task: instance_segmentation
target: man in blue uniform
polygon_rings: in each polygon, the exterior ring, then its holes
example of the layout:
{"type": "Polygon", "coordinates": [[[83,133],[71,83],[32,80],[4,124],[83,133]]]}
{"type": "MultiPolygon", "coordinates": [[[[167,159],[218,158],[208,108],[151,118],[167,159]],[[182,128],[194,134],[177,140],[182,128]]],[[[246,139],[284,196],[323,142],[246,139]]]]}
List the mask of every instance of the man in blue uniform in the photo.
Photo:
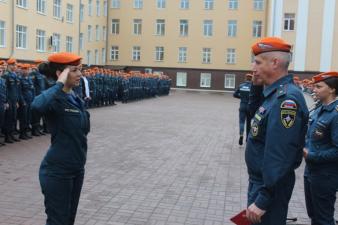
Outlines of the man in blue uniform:
{"type": "Polygon", "coordinates": [[[253,66],[253,85],[251,89],[249,105],[251,112],[255,112],[251,123],[251,129],[247,143],[245,156],[249,177],[247,218],[254,224],[267,225],[285,225],[286,223],[288,208],[288,204],[291,197],[295,182],[295,174],[294,170],[299,167],[302,160],[302,150],[304,146],[308,119],[308,110],[301,90],[294,84],[292,75],[288,75],[288,68],[291,58],[291,46],[281,39],[273,37],[269,37],[260,40],[252,46],[252,51],[255,56],[255,60],[253,66]]]}
{"type": "MultiPolygon", "coordinates": [[[[7,98],[6,94],[7,94],[6,82],[2,77],[3,73],[5,69],[3,65],[4,63],[4,61],[0,61],[0,128],[2,131],[3,123],[4,123],[5,111],[8,106],[7,102],[7,98]]],[[[0,146],[2,146],[6,144],[0,141],[0,146]]]]}
{"type": "Polygon", "coordinates": [[[19,139],[14,136],[14,131],[16,130],[17,116],[17,109],[19,101],[20,95],[19,91],[20,83],[19,77],[17,75],[14,71],[15,71],[16,67],[16,60],[12,58],[11,58],[7,60],[7,71],[4,73],[3,78],[6,82],[7,92],[7,96],[8,108],[5,113],[5,122],[4,126],[5,142],[8,143],[12,143],[15,141],[20,141],[19,139]]]}
{"type": "Polygon", "coordinates": [[[243,145],[243,138],[245,122],[246,124],[246,135],[247,137],[250,130],[250,121],[251,119],[248,107],[249,99],[249,92],[250,94],[252,75],[250,74],[246,74],[246,78],[245,82],[241,83],[237,89],[234,93],[233,96],[240,99],[239,116],[239,124],[240,132],[239,130],[240,136],[239,141],[239,145],[243,145]]]}

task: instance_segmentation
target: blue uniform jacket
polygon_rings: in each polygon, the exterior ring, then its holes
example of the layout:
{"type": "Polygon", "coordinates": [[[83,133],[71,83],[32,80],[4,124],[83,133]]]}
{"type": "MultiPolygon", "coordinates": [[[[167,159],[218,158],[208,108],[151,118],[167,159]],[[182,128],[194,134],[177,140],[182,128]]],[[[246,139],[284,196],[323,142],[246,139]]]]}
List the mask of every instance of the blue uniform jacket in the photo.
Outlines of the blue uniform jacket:
{"type": "Polygon", "coordinates": [[[300,89],[294,85],[292,75],[287,75],[264,89],[258,86],[252,86],[250,97],[250,107],[253,107],[252,111],[256,110],[253,118],[251,122],[251,130],[248,139],[245,156],[250,181],[262,184],[262,187],[254,203],[261,209],[266,209],[274,197],[274,186],[278,185],[278,181],[282,179],[299,166],[302,160],[302,150],[304,146],[308,119],[308,110],[302,93],[300,89]]]}
{"type": "Polygon", "coordinates": [[[21,77],[20,79],[21,89],[22,99],[24,101],[19,103],[23,104],[21,103],[30,104],[33,100],[35,95],[35,91],[32,79],[30,78],[32,77],[21,77]]]}
{"type": "Polygon", "coordinates": [[[34,72],[31,72],[29,76],[30,76],[33,82],[35,90],[35,94],[38,95],[40,95],[42,91],[44,91],[46,88],[46,80],[45,76],[37,71],[32,71],[34,72]]]}
{"type": "Polygon", "coordinates": [[[52,174],[62,174],[74,172],[78,172],[84,170],[84,166],[86,161],[87,149],[87,135],[90,129],[89,113],[85,109],[83,102],[78,97],[77,100],[81,106],[78,106],[70,102],[67,98],[67,94],[62,91],[63,83],[57,82],[56,84],[35,98],[32,104],[32,112],[41,114],[46,116],[47,121],[50,127],[51,135],[51,145],[44,158],[42,164],[47,167],[52,174]]]}
{"type": "Polygon", "coordinates": [[[1,76],[0,79],[0,107],[3,108],[4,108],[4,104],[7,103],[7,90],[5,81],[1,76]]]}
{"type": "Polygon", "coordinates": [[[22,97],[20,91],[20,80],[16,73],[6,71],[4,75],[3,74],[3,79],[7,80],[6,81],[7,93],[7,101],[16,102],[22,101],[22,97]]]}
{"type": "Polygon", "coordinates": [[[235,92],[234,91],[233,97],[241,99],[240,100],[240,109],[244,109],[243,110],[247,108],[247,104],[249,103],[249,97],[250,91],[252,84],[250,81],[246,81],[246,82],[241,83],[235,92]]]}
{"type": "Polygon", "coordinates": [[[308,168],[310,172],[319,172],[323,171],[338,174],[338,100],[336,100],[328,105],[323,105],[319,107],[310,115],[309,124],[309,129],[307,133],[306,143],[306,147],[309,151],[306,160],[308,168]]]}

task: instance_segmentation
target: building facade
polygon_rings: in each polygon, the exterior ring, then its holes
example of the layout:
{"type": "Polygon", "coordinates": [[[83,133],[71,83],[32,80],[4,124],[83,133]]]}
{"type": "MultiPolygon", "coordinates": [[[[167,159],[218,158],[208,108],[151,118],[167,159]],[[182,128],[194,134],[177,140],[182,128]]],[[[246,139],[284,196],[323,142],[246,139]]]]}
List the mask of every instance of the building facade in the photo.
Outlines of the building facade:
{"type": "Polygon", "coordinates": [[[284,38],[293,45],[293,60],[290,67],[292,73],[305,77],[321,71],[338,70],[338,45],[338,4],[336,0],[176,0],[19,0],[0,0],[0,58],[14,57],[22,60],[45,59],[50,52],[68,51],[80,54],[83,58],[83,63],[91,65],[108,65],[118,69],[136,70],[143,72],[164,72],[172,78],[172,87],[184,88],[231,91],[243,80],[244,74],[250,72],[253,58],[249,47],[258,39],[265,36],[278,36],[284,38]]]}

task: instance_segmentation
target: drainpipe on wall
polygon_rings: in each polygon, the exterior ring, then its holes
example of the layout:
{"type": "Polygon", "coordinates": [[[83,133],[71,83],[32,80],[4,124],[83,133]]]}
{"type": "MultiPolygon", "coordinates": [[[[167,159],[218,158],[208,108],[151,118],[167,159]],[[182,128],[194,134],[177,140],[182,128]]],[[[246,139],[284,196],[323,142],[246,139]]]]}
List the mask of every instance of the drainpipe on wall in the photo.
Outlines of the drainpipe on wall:
{"type": "Polygon", "coordinates": [[[15,25],[14,24],[14,15],[15,5],[14,1],[10,1],[12,2],[12,21],[11,19],[12,23],[11,25],[12,29],[11,42],[11,49],[10,56],[7,58],[10,58],[14,56],[14,33],[15,35],[14,29],[15,25]]]}
{"type": "Polygon", "coordinates": [[[79,21],[78,26],[79,24],[78,39],[78,54],[80,57],[80,41],[79,37],[80,39],[81,27],[81,8],[82,0],[80,0],[79,3],[79,21]]]}
{"type": "Polygon", "coordinates": [[[105,57],[105,63],[107,66],[108,60],[108,43],[109,25],[110,9],[109,2],[111,2],[107,0],[107,15],[106,30],[106,45],[105,52],[106,50],[105,57]]]}

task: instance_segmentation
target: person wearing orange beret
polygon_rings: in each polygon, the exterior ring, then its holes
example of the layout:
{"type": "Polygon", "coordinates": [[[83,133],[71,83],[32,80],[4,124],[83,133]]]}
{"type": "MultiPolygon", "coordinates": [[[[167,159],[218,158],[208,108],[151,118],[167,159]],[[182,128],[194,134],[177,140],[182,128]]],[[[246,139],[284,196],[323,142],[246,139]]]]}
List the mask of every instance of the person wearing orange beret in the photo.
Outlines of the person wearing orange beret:
{"type": "Polygon", "coordinates": [[[295,182],[295,169],[298,168],[302,160],[302,152],[305,142],[305,138],[308,119],[308,109],[302,91],[293,83],[293,76],[288,74],[288,67],[291,60],[291,45],[279,38],[275,37],[269,37],[258,40],[252,47],[252,52],[255,56],[253,64],[253,83],[250,93],[249,106],[252,117],[251,129],[247,142],[245,154],[245,159],[248,171],[249,178],[248,199],[248,207],[246,211],[246,215],[249,221],[254,224],[267,225],[285,225],[287,220],[288,206],[291,197],[295,182]]]}
{"type": "Polygon", "coordinates": [[[81,62],[81,57],[70,53],[56,53],[48,56],[48,62],[42,63],[39,67],[40,73],[45,74],[48,78],[56,80],[55,85],[44,91],[38,96],[36,96],[32,104],[32,113],[45,115],[49,125],[51,134],[51,144],[46,154],[41,163],[39,173],[39,178],[42,192],[44,196],[45,210],[47,217],[47,225],[73,225],[75,220],[76,214],[84,177],[87,152],[87,135],[90,129],[89,113],[85,109],[83,101],[75,95],[72,89],[80,84],[81,73],[79,66],[81,62]]]}
{"type": "MultiPolygon", "coordinates": [[[[7,91],[6,80],[1,76],[3,76],[3,72],[5,68],[1,68],[0,66],[0,131],[4,130],[3,129],[4,122],[5,116],[5,112],[8,107],[7,98],[7,91]]],[[[5,143],[4,142],[0,142],[0,147],[5,145],[5,143]]]]}
{"type": "Polygon", "coordinates": [[[6,81],[7,93],[6,97],[8,105],[8,107],[5,113],[5,121],[3,129],[3,131],[5,135],[5,142],[8,143],[12,143],[15,141],[19,141],[21,140],[16,137],[15,137],[14,133],[16,129],[17,121],[17,110],[21,96],[20,91],[20,81],[19,77],[16,73],[16,59],[12,58],[11,58],[7,60],[7,69],[3,76],[2,76],[5,81],[6,81]]]}
{"type": "Polygon", "coordinates": [[[246,125],[246,136],[247,136],[250,130],[250,119],[251,121],[250,113],[248,107],[249,99],[249,95],[251,87],[252,74],[246,74],[245,77],[245,81],[239,85],[239,86],[233,94],[233,97],[238,98],[240,99],[239,116],[239,136],[240,134],[239,141],[239,145],[243,145],[243,139],[244,129],[245,123],[246,125]]]}
{"type": "Polygon", "coordinates": [[[28,133],[30,127],[32,115],[31,114],[31,104],[33,100],[35,95],[35,91],[32,79],[29,75],[29,71],[31,67],[29,64],[22,64],[21,68],[20,85],[20,96],[18,112],[19,126],[20,133],[19,138],[25,140],[32,138],[28,133]]]}
{"type": "Polygon", "coordinates": [[[309,122],[309,127],[306,138],[306,144],[303,150],[303,155],[306,162],[306,166],[304,174],[304,186],[306,203],[308,215],[311,219],[311,224],[322,225],[335,225],[334,214],[335,209],[336,195],[338,188],[338,102],[337,98],[338,92],[338,72],[324,72],[313,77],[314,85],[313,91],[321,105],[311,112],[309,122]]]}

